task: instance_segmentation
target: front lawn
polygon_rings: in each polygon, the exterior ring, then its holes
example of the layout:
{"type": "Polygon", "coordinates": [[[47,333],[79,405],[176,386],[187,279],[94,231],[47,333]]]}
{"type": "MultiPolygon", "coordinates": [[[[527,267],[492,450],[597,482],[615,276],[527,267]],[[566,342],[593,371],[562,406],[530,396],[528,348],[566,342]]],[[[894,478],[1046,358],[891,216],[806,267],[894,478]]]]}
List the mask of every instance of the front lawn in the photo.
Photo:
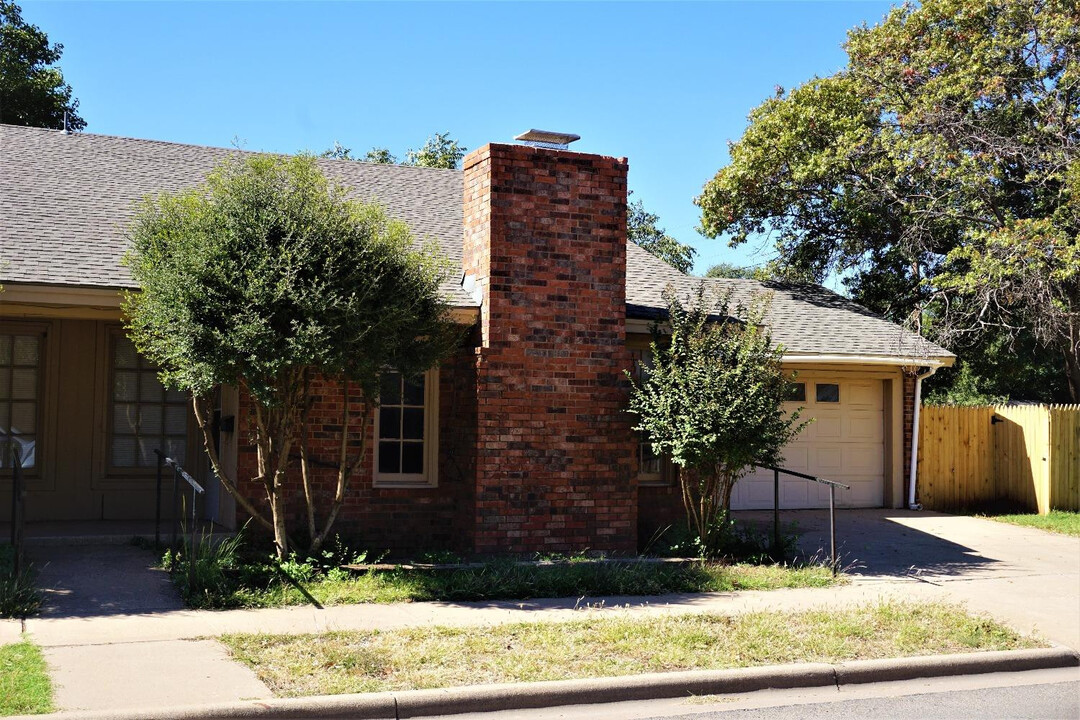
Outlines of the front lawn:
{"type": "Polygon", "coordinates": [[[731,616],[713,614],[596,616],[564,623],[524,623],[468,628],[428,627],[379,632],[339,632],[316,635],[230,635],[221,638],[235,658],[249,666],[280,697],[449,687],[462,685],[555,680],[689,670],[718,669],[805,662],[824,662],[1036,647],[1041,644],[993,621],[948,604],[883,603],[840,611],[760,612],[731,616]]]}
{"type": "Polygon", "coordinates": [[[1047,515],[1041,515],[1028,513],[1008,514],[988,514],[979,516],[993,520],[1027,527],[1031,527],[1065,535],[1080,536],[1080,512],[1070,511],[1053,510],[1047,515]]]}
{"type": "MultiPolygon", "coordinates": [[[[399,569],[354,575],[336,568],[322,569],[287,563],[286,569],[308,593],[324,605],[426,601],[459,601],[624,595],[629,596],[807,587],[827,587],[845,580],[833,578],[828,568],[820,566],[751,565],[696,562],[684,565],[635,562],[596,562],[583,560],[549,565],[522,565],[508,561],[493,561],[481,567],[443,570],[417,570],[399,569]]],[[[208,608],[241,608],[301,605],[310,602],[302,593],[265,564],[239,568],[188,590],[183,567],[175,575],[189,606],[208,608]]]]}
{"type": "Polygon", "coordinates": [[[48,673],[47,665],[39,649],[30,642],[24,641],[16,644],[0,645],[0,716],[47,713],[52,711],[52,688],[48,673]]]}

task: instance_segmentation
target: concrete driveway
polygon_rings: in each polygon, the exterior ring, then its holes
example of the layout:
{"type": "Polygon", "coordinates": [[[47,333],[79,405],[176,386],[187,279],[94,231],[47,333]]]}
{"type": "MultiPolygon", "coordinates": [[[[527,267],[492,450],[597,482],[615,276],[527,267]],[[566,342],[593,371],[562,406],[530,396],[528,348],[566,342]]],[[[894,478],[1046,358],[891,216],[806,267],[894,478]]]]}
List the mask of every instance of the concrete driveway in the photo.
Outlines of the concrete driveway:
{"type": "MultiPolygon", "coordinates": [[[[858,584],[879,583],[895,591],[897,583],[907,583],[916,597],[926,597],[926,584],[939,588],[944,598],[961,601],[974,610],[985,611],[1024,632],[1035,632],[1080,651],[1080,538],[965,516],[956,516],[926,511],[841,509],[836,512],[837,546],[842,565],[858,584]]],[[[790,511],[781,513],[781,523],[796,525],[801,553],[827,558],[829,549],[828,511],[790,511]]],[[[771,513],[736,513],[757,524],[771,521],[771,513]]]]}

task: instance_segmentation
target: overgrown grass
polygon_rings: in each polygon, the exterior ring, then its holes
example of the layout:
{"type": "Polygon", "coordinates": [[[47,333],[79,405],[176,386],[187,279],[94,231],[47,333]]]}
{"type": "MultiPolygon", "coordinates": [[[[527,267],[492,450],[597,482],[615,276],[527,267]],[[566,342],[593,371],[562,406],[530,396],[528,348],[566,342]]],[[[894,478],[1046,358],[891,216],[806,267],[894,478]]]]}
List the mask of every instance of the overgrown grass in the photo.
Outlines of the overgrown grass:
{"type": "Polygon", "coordinates": [[[41,604],[41,597],[35,586],[32,570],[26,566],[17,576],[13,574],[14,564],[14,549],[10,544],[0,545],[0,618],[26,617],[35,613],[41,604]]]}
{"type": "MultiPolygon", "coordinates": [[[[353,576],[344,572],[302,574],[296,579],[323,605],[428,601],[463,601],[583,596],[638,595],[745,590],[765,590],[794,587],[828,587],[836,582],[827,568],[819,566],[796,567],[782,566],[728,565],[705,563],[679,565],[626,562],[579,562],[545,566],[523,566],[507,561],[489,563],[480,568],[425,571],[396,569],[353,576]]],[[[274,607],[306,604],[304,595],[266,566],[239,570],[222,583],[188,590],[183,569],[176,575],[188,603],[193,606],[209,608],[274,607]]]]}
{"type": "Polygon", "coordinates": [[[1070,511],[1053,510],[1047,516],[1028,513],[1002,514],[982,514],[978,516],[1001,522],[1040,529],[1056,533],[1075,536],[1080,536],[1080,512],[1070,511]]]}
{"type": "Polygon", "coordinates": [[[235,658],[250,666],[279,697],[446,687],[477,684],[538,681],[702,669],[717,669],[800,662],[822,662],[1032,647],[1040,644],[986,618],[973,616],[953,605],[883,603],[841,611],[824,610],[793,613],[760,612],[731,616],[713,614],[596,616],[566,623],[527,623],[464,628],[430,627],[380,632],[341,632],[318,635],[232,635],[221,638],[235,658]]]}
{"type": "Polygon", "coordinates": [[[52,698],[52,690],[47,665],[39,649],[30,642],[24,641],[16,644],[0,645],[0,716],[47,713],[53,711],[52,698]]]}

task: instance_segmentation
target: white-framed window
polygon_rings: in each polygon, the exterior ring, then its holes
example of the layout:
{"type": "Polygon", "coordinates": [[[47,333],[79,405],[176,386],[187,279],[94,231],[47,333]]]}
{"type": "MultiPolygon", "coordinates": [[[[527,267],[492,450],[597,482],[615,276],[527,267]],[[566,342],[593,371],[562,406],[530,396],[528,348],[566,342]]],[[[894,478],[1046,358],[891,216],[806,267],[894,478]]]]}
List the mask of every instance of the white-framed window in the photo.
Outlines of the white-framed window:
{"type": "Polygon", "coordinates": [[[31,470],[38,468],[39,442],[41,428],[39,408],[42,382],[43,335],[30,332],[0,330],[0,470],[10,471],[14,463],[13,449],[18,452],[22,469],[31,470]]]}
{"type": "Polygon", "coordinates": [[[376,412],[374,465],[375,469],[373,483],[376,487],[413,486],[433,487],[437,485],[438,445],[438,369],[432,369],[413,379],[396,372],[383,373],[380,385],[380,403],[376,412]]]}
{"type": "Polygon", "coordinates": [[[833,383],[815,383],[815,400],[819,403],[840,403],[840,388],[839,384],[833,383]]]}
{"type": "Polygon", "coordinates": [[[138,354],[132,342],[117,331],[110,334],[110,392],[107,445],[107,462],[111,472],[145,471],[156,466],[158,460],[153,450],[158,449],[181,464],[185,463],[188,440],[188,399],[186,393],[166,389],[158,378],[157,370],[138,354]]]}

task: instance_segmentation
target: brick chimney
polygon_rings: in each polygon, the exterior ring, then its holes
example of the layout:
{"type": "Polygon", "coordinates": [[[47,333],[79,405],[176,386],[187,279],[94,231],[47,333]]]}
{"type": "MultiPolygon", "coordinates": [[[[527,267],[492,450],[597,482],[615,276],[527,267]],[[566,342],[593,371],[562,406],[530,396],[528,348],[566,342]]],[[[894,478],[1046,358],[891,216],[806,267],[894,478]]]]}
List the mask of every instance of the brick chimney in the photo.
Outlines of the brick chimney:
{"type": "Polygon", "coordinates": [[[489,144],[464,158],[464,268],[467,282],[482,296],[480,347],[477,351],[476,550],[482,552],[562,551],[584,549],[633,552],[636,548],[637,493],[631,472],[637,447],[627,414],[624,370],[631,366],[625,334],[627,159],[520,145],[489,144]]]}

